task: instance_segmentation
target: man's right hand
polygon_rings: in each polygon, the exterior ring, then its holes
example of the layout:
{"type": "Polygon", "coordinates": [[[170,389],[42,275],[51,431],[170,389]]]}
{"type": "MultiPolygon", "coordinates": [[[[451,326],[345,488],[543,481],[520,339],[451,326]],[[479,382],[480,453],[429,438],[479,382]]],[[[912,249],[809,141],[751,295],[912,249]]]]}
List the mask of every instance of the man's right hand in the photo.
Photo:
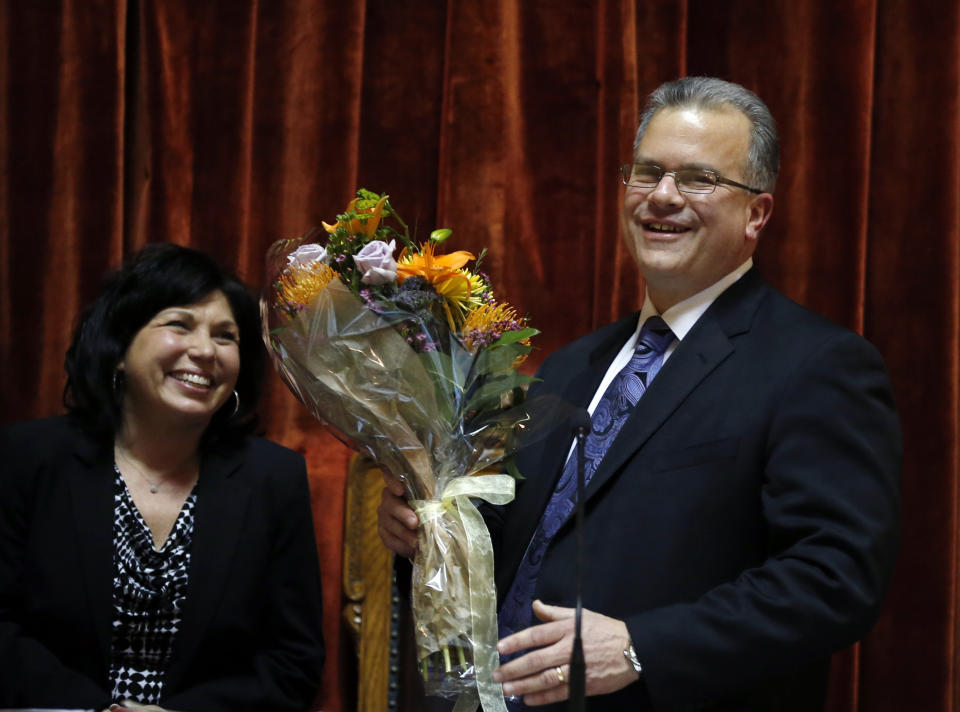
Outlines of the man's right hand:
{"type": "Polygon", "coordinates": [[[383,476],[385,483],[378,512],[378,533],[385,546],[398,555],[409,558],[415,553],[417,546],[417,530],[419,523],[417,516],[405,499],[406,489],[402,481],[393,475],[384,471],[383,476]]]}

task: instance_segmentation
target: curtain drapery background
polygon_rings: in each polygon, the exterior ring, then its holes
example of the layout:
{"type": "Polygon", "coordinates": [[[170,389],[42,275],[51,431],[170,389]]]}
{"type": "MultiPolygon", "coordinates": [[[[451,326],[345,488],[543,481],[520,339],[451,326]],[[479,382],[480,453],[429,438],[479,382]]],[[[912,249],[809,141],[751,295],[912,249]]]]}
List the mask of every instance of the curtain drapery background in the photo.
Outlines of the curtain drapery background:
{"type": "MultiPolygon", "coordinates": [[[[861,644],[835,656],[830,712],[959,711],[958,532],[960,321],[960,4],[927,0],[725,0],[358,0],[0,0],[0,409],[4,422],[60,412],[64,355],[78,309],[95,294],[103,272],[146,242],[168,240],[207,250],[259,288],[264,251],[274,239],[296,235],[341,211],[358,185],[383,192],[420,236],[439,226],[455,228],[449,249],[489,249],[486,267],[508,300],[543,330],[531,367],[561,344],[639,306],[643,285],[618,235],[619,164],[628,161],[636,120],[645,95],[662,81],[684,74],[710,74],[740,82],[765,98],[780,126],[783,155],[774,216],[761,240],[757,261],[769,281],[811,308],[866,335],[882,351],[892,374],[904,428],[904,540],[894,585],[877,627],[861,644]]],[[[350,710],[339,621],[343,485],[349,451],[316,425],[272,374],[260,413],[268,435],[308,456],[324,578],[329,658],[319,710],[350,710]]]]}

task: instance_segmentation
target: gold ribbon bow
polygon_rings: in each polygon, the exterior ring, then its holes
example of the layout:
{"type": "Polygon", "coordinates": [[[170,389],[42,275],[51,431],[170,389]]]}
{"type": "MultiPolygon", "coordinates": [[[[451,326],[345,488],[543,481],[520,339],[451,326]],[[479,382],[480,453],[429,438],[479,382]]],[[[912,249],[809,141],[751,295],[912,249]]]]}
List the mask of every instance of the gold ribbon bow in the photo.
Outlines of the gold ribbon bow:
{"type": "Polygon", "coordinates": [[[479,498],[496,505],[506,504],[514,498],[515,484],[512,477],[503,474],[455,477],[450,480],[438,499],[412,501],[411,505],[422,522],[446,514],[461,522],[465,533],[465,545],[467,557],[469,604],[476,685],[476,692],[471,691],[461,694],[452,712],[474,712],[479,702],[485,712],[507,712],[500,683],[493,682],[492,674],[499,662],[497,648],[496,597],[492,543],[485,522],[469,498],[479,498]]]}

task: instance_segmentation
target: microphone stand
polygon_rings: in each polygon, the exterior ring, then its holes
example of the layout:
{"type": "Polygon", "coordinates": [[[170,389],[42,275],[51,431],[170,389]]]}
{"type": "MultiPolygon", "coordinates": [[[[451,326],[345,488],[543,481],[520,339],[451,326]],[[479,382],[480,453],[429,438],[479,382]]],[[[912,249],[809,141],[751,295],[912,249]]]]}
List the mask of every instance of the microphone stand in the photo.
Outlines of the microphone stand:
{"type": "Polygon", "coordinates": [[[582,598],[584,547],[584,502],[585,438],[591,426],[590,416],[584,408],[575,415],[574,431],[576,440],[577,474],[577,500],[575,524],[576,528],[576,554],[575,571],[576,589],[575,634],[570,664],[568,711],[573,712],[585,712],[585,664],[582,643],[582,598]]]}

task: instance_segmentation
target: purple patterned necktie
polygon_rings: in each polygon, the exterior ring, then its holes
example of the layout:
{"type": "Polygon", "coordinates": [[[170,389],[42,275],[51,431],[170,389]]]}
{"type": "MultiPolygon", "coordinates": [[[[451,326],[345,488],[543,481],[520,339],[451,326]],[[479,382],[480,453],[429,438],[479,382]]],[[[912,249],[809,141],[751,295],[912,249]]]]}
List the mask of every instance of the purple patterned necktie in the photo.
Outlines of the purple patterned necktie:
{"type": "MultiPolygon", "coordinates": [[[[634,354],[629,362],[610,383],[593,413],[591,430],[585,440],[585,484],[589,482],[596,469],[624,423],[662,365],[664,353],[675,337],[660,316],[651,316],[643,325],[634,354]]],[[[533,622],[531,606],[537,578],[544,554],[550,541],[573,511],[576,503],[577,458],[575,452],[568,459],[554,492],[529,543],[512,584],[504,599],[499,618],[499,634],[501,638],[527,627],[533,622]]]]}

